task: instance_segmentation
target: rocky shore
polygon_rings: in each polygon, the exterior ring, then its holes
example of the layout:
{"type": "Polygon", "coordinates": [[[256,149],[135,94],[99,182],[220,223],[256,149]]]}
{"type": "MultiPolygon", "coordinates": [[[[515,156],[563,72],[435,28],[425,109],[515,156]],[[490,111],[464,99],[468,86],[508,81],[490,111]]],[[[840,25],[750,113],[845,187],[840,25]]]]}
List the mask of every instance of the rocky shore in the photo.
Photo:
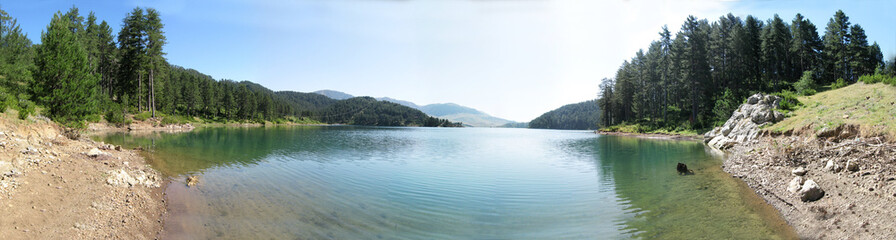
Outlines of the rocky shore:
{"type": "Polygon", "coordinates": [[[135,151],[90,140],[83,137],[73,140],[63,135],[60,127],[45,118],[32,116],[25,120],[16,119],[9,113],[2,113],[0,117],[0,208],[3,215],[0,219],[0,235],[4,239],[100,239],[157,239],[162,230],[162,220],[166,210],[163,193],[165,182],[160,174],[148,166],[144,159],[135,151]]]}
{"type": "Polygon", "coordinates": [[[892,221],[896,215],[896,143],[885,135],[861,132],[859,126],[849,125],[818,130],[807,127],[800,130],[776,133],[763,130],[759,127],[782,120],[775,110],[780,100],[773,96],[754,95],[734,113],[727,123],[706,134],[704,139],[710,147],[725,150],[727,157],[723,164],[723,170],[744,181],[770,204],[775,207],[802,238],[813,239],[896,239],[896,224],[892,221]]]}

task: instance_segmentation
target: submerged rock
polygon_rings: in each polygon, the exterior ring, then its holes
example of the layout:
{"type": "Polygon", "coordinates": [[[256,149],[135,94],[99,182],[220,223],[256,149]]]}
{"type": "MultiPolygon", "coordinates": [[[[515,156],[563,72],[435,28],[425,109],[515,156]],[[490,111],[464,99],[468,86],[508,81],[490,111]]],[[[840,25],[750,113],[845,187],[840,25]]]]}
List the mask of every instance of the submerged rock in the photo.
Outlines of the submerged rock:
{"type": "Polygon", "coordinates": [[[823,197],[825,193],[821,188],[815,181],[811,180],[806,180],[802,187],[800,188],[799,193],[800,199],[804,202],[815,201],[823,197]]]}
{"type": "Polygon", "coordinates": [[[191,187],[197,185],[199,181],[199,177],[195,175],[194,176],[190,176],[186,178],[186,185],[191,187]]]}

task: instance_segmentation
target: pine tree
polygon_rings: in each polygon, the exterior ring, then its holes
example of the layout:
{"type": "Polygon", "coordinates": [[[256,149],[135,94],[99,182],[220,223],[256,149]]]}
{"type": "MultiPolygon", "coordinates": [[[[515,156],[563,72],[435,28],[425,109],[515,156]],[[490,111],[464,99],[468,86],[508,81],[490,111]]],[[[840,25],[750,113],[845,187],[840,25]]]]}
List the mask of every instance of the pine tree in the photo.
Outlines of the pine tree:
{"type": "MultiPolygon", "coordinates": [[[[118,41],[120,52],[120,60],[117,89],[119,91],[116,95],[121,96],[128,95],[132,98],[136,98],[138,110],[142,110],[142,75],[144,64],[144,54],[146,46],[143,36],[144,28],[144,17],[143,10],[139,7],[132,10],[125,18],[121,29],[118,35],[118,41]]],[[[133,103],[136,101],[128,101],[133,103]]]]}
{"type": "Polygon", "coordinates": [[[36,63],[39,69],[35,86],[35,91],[38,95],[41,102],[48,107],[50,117],[70,127],[83,127],[82,122],[95,106],[96,76],[90,73],[90,68],[88,64],[87,54],[82,45],[71,19],[57,11],[46,31],[42,35],[42,44],[38,52],[36,63]]]}
{"type": "Polygon", "coordinates": [[[16,20],[11,17],[4,11],[0,8],[0,92],[5,91],[9,94],[16,95],[27,93],[28,87],[33,83],[34,61],[34,50],[32,43],[22,31],[16,20]]]}
{"type": "Polygon", "coordinates": [[[163,47],[166,43],[166,38],[162,29],[164,26],[161,22],[161,20],[159,12],[152,8],[147,8],[144,27],[146,38],[145,37],[146,45],[146,59],[148,60],[149,76],[149,100],[148,105],[153,117],[155,117],[155,72],[165,63],[163,47]]]}
{"type": "Polygon", "coordinates": [[[782,84],[788,83],[792,79],[796,79],[792,75],[791,70],[789,65],[790,61],[789,46],[792,40],[791,34],[789,28],[784,24],[782,19],[776,13],[771,21],[770,20],[762,32],[761,39],[762,56],[765,78],[772,83],[772,92],[780,91],[782,84]]]}
{"type": "Polygon", "coordinates": [[[829,83],[839,78],[848,79],[849,69],[849,59],[847,45],[849,38],[849,19],[842,10],[838,10],[835,14],[829,21],[823,38],[824,46],[824,79],[825,83],[829,83]]]}
{"type": "Polygon", "coordinates": [[[816,26],[810,21],[804,18],[801,14],[797,14],[792,23],[791,30],[793,36],[790,47],[790,53],[792,57],[794,66],[796,72],[815,71],[820,69],[819,62],[821,59],[822,43],[820,38],[819,38],[816,26]]]}

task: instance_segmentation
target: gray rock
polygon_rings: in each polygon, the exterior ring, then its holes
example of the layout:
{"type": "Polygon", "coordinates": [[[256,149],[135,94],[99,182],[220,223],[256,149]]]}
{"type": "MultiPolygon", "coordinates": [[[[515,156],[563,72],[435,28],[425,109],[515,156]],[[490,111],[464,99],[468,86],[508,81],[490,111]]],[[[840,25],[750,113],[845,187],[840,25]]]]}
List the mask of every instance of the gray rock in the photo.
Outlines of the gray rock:
{"type": "Polygon", "coordinates": [[[804,181],[801,176],[797,176],[792,179],[788,185],[787,190],[792,193],[797,193],[801,188],[804,183],[804,181]]]}
{"type": "Polygon", "coordinates": [[[747,99],[747,104],[757,104],[759,101],[762,95],[759,93],[758,93],[751,96],[747,99]]]}
{"type": "Polygon", "coordinates": [[[109,153],[106,153],[102,151],[97,148],[93,148],[87,152],[87,156],[96,158],[97,157],[101,156],[110,155],[109,153]]]}
{"type": "Polygon", "coordinates": [[[780,101],[780,98],[776,96],[760,94],[756,94],[749,97],[746,103],[741,105],[722,126],[716,128],[704,134],[704,142],[712,147],[720,149],[729,148],[739,143],[749,141],[754,139],[759,135],[760,131],[759,127],[783,120],[785,115],[772,109],[778,108],[776,103],[780,101]]]}
{"type": "Polygon", "coordinates": [[[798,194],[803,202],[815,201],[823,197],[825,193],[823,189],[814,181],[810,179],[805,181],[805,182],[799,190],[798,194]]]}
{"type": "Polygon", "coordinates": [[[801,176],[805,175],[807,171],[806,169],[802,167],[799,167],[793,170],[792,169],[792,174],[796,176],[801,176]]]}
{"type": "Polygon", "coordinates": [[[833,172],[835,168],[836,165],[833,160],[828,160],[825,166],[823,167],[823,171],[828,172],[833,172]]]}

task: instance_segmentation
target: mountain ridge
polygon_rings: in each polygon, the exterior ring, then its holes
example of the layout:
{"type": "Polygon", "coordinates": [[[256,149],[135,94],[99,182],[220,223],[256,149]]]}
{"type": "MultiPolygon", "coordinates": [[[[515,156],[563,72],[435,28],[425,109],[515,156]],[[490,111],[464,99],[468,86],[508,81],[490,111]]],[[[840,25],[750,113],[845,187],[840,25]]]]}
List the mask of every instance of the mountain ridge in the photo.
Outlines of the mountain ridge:
{"type": "MultiPolygon", "coordinates": [[[[502,127],[509,124],[511,125],[517,122],[493,116],[473,108],[453,103],[438,103],[423,105],[422,106],[409,101],[391,98],[392,97],[379,97],[375,100],[390,102],[420,110],[430,116],[447,119],[453,122],[462,122],[465,126],[478,127],[502,127]]],[[[348,99],[356,96],[347,93],[328,89],[311,92],[335,99],[340,98],[348,99]]]]}

